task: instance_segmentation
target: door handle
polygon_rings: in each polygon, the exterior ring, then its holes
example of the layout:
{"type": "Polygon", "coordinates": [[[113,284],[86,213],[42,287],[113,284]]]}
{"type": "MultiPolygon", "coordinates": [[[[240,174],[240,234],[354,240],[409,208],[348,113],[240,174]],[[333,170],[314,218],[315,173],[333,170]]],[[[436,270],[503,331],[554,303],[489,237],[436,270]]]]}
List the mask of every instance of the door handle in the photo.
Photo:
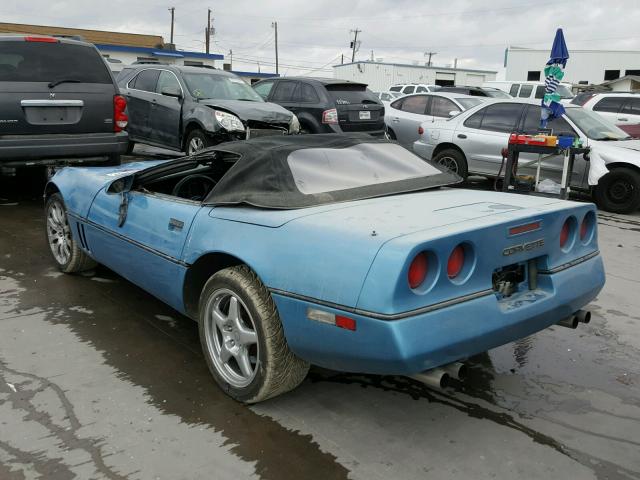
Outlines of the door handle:
{"type": "Polygon", "coordinates": [[[623,121],[628,121],[628,118],[619,118],[616,120],[623,121]]]}
{"type": "Polygon", "coordinates": [[[465,139],[468,137],[464,134],[458,134],[457,137],[461,139],[465,139]]]}
{"type": "Polygon", "coordinates": [[[393,117],[392,121],[393,123],[397,123],[399,122],[399,118],[397,117],[393,117]]]}

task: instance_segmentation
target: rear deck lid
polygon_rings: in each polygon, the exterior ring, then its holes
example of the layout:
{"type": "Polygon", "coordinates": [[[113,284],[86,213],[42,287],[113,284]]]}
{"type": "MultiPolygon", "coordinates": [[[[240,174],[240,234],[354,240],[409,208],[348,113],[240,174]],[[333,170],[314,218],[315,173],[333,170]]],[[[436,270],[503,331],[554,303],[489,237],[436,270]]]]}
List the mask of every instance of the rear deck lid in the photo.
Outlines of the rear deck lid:
{"type": "Polygon", "coordinates": [[[0,135],[101,133],[113,131],[113,97],[116,92],[111,73],[96,48],[91,45],[46,37],[27,37],[0,38],[0,135]]]}
{"type": "Polygon", "coordinates": [[[335,103],[338,114],[339,124],[344,131],[365,131],[382,129],[384,125],[384,107],[377,97],[369,90],[365,84],[351,83],[335,83],[326,85],[325,87],[330,97],[335,103]]]}

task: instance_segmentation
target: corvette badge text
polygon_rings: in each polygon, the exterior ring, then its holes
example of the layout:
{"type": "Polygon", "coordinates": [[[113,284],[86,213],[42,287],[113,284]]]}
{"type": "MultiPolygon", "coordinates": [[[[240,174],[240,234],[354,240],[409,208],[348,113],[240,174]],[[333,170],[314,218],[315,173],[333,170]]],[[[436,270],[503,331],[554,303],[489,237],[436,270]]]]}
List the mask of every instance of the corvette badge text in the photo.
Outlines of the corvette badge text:
{"type": "Polygon", "coordinates": [[[543,247],[545,243],[544,238],[542,238],[533,241],[505,248],[503,251],[503,256],[509,256],[521,252],[530,251],[539,248],[543,247]]]}

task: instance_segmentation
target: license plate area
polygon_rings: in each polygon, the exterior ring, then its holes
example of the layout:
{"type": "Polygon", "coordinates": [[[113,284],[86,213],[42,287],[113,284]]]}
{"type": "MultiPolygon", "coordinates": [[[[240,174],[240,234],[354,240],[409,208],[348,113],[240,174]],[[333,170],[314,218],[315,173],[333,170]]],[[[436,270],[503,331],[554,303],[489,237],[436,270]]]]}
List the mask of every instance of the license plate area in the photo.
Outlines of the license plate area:
{"type": "Polygon", "coordinates": [[[371,112],[369,111],[359,111],[359,119],[362,120],[370,120],[371,118],[371,112]]]}
{"type": "Polygon", "coordinates": [[[492,281],[493,289],[498,299],[507,298],[520,291],[529,289],[528,274],[528,262],[521,262],[501,267],[495,270],[492,275],[492,281]]]}

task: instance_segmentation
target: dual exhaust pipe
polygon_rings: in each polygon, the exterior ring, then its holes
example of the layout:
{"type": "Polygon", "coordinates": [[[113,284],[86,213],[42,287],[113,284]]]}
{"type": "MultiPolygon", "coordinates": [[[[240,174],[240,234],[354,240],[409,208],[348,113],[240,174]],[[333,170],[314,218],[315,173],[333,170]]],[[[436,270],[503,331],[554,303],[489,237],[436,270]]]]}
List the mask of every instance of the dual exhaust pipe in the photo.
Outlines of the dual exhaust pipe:
{"type": "MultiPolygon", "coordinates": [[[[452,379],[463,381],[468,377],[468,367],[464,364],[459,362],[455,362],[449,364],[409,376],[411,378],[420,382],[431,388],[444,389],[450,385],[452,379]]],[[[557,322],[557,325],[573,329],[576,329],[579,323],[587,324],[591,322],[591,311],[579,310],[569,317],[557,322]]]]}
{"type": "Polygon", "coordinates": [[[556,323],[558,325],[575,330],[580,323],[586,324],[590,323],[591,317],[591,312],[584,310],[579,310],[572,315],[556,323]]]}

